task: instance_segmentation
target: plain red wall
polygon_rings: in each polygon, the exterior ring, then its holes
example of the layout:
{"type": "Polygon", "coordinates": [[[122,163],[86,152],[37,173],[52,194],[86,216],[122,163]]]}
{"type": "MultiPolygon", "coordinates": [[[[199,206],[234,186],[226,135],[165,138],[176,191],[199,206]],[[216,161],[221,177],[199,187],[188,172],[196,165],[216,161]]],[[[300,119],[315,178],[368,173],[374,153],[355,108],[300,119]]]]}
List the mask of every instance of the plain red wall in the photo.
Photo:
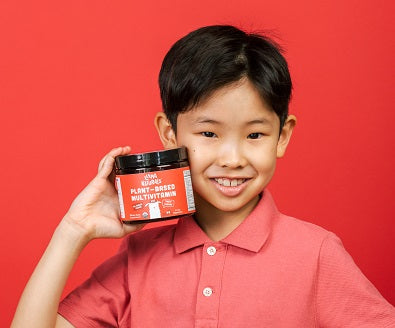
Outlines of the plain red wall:
{"type": "MultiPolygon", "coordinates": [[[[338,234],[362,271],[391,303],[395,304],[394,223],[395,204],[393,196],[395,158],[394,151],[394,55],[393,2],[388,0],[272,1],[201,0],[192,2],[186,1],[26,1],[4,0],[0,2],[0,46],[1,170],[0,291],[0,327],[8,326],[25,283],[45,248],[54,229],[75,196],[94,175],[99,160],[111,147],[129,144],[137,151],[153,150],[161,147],[152,123],[154,115],[161,107],[157,83],[157,77],[164,54],[179,37],[202,25],[230,23],[251,30],[269,30],[280,37],[285,48],[295,86],[291,110],[299,119],[288,153],[279,163],[275,177],[270,187],[282,212],[313,222],[338,234]]],[[[75,266],[65,292],[69,291],[89,275],[92,269],[116,250],[120,241],[99,240],[89,245],[75,266]]]]}

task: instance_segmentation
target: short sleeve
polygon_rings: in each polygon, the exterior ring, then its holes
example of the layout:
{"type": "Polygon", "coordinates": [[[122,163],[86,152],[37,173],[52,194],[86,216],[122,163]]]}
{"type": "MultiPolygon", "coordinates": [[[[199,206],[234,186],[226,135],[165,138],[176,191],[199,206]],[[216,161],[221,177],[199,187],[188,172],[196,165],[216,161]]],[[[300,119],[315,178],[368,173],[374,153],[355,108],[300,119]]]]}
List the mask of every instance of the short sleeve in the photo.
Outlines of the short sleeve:
{"type": "Polygon", "coordinates": [[[117,254],[106,261],[94,270],[90,278],[68,295],[59,305],[58,313],[68,320],[72,324],[76,327],[130,327],[130,294],[128,288],[127,270],[128,266],[127,253],[127,238],[125,238],[117,254]]]}
{"type": "Polygon", "coordinates": [[[368,328],[395,327],[395,308],[385,300],[371,282],[367,279],[356,265],[351,257],[344,248],[339,238],[333,234],[331,232],[323,242],[320,253],[316,283],[316,296],[317,316],[320,327],[349,327],[368,328]]]}

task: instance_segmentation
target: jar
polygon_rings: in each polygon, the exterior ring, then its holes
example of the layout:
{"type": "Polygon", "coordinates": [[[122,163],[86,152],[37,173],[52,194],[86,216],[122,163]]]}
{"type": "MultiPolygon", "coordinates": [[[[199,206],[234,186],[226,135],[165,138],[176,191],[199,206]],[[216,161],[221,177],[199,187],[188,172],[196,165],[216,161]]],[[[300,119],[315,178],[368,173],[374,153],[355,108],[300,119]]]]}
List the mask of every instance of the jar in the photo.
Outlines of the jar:
{"type": "Polygon", "coordinates": [[[183,147],[174,149],[118,156],[115,159],[115,186],[118,193],[120,209],[120,217],[122,222],[127,224],[136,223],[142,223],[172,219],[176,217],[190,215],[195,212],[195,206],[189,165],[186,148],[183,147]]]}

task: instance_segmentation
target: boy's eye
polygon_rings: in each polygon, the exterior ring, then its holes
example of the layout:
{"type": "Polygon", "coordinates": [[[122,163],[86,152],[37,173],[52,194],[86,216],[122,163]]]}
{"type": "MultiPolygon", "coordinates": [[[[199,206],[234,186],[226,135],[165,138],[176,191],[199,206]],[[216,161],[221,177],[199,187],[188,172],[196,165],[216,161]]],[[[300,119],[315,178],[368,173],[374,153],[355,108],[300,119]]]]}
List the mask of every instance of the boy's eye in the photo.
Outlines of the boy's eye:
{"type": "Polygon", "coordinates": [[[247,138],[252,139],[258,139],[262,137],[264,135],[261,133],[253,133],[249,134],[247,138]]]}
{"type": "Polygon", "coordinates": [[[216,136],[215,133],[211,132],[203,132],[201,133],[204,137],[211,138],[212,138],[216,136]]]}

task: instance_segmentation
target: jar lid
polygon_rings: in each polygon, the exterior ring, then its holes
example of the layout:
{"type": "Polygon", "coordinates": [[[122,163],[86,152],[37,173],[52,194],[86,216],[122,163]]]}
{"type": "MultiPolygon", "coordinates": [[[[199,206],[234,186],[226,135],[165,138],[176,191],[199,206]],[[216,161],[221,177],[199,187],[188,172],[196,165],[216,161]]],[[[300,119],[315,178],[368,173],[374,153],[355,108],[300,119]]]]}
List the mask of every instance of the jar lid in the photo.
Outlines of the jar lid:
{"type": "Polygon", "coordinates": [[[187,160],[187,151],[185,147],[173,149],[134,154],[118,156],[115,158],[116,168],[119,169],[138,168],[155,166],[173,163],[187,160]]]}

